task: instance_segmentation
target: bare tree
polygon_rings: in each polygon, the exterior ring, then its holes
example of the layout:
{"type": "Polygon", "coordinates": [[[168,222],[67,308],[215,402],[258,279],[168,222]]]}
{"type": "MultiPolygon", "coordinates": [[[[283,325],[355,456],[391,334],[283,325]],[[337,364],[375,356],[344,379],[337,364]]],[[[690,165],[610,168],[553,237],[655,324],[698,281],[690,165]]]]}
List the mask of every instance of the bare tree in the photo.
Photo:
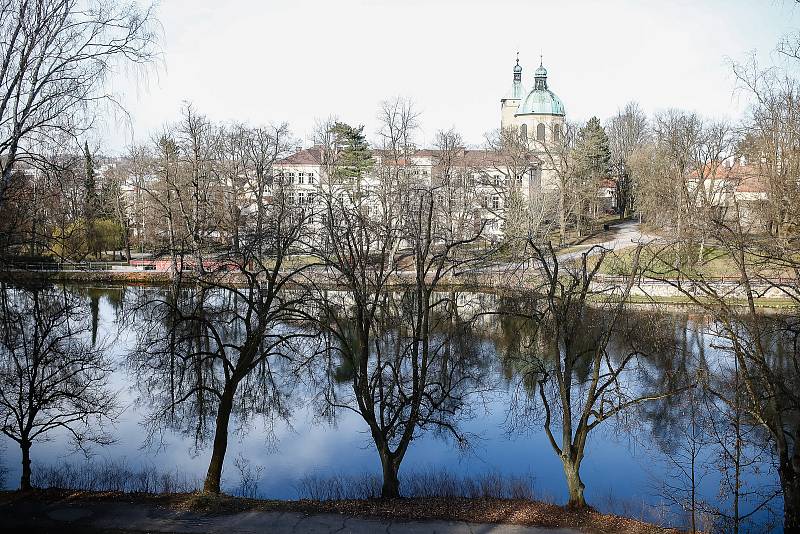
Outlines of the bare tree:
{"type": "Polygon", "coordinates": [[[629,102],[623,110],[619,110],[616,116],[610,119],[606,126],[612,158],[611,163],[612,171],[616,178],[616,190],[617,204],[620,214],[620,218],[624,218],[632,206],[636,177],[632,174],[631,159],[635,152],[639,149],[648,141],[649,133],[647,117],[636,102],[629,102]]]}
{"type": "Polygon", "coordinates": [[[196,443],[201,446],[213,434],[211,456],[204,486],[206,492],[219,493],[232,416],[237,416],[242,429],[251,414],[286,416],[285,393],[291,382],[289,365],[301,350],[297,345],[309,335],[291,324],[305,316],[298,311],[305,300],[303,292],[289,290],[312,265],[294,262],[291,258],[310,247],[312,209],[292,204],[285,184],[276,179],[270,158],[281,157],[282,139],[264,137],[251,146],[263,167],[250,173],[258,196],[250,196],[247,211],[256,215],[245,220],[240,245],[219,249],[202,270],[189,275],[178,269],[171,290],[161,296],[148,291],[133,318],[144,323],[133,363],[139,371],[153,378],[145,384],[147,394],[153,396],[155,409],[149,420],[151,437],[166,426],[185,427],[192,424],[196,443]]]}
{"type": "MultiPolygon", "coordinates": [[[[636,276],[630,276],[622,286],[598,280],[596,276],[608,251],[596,246],[583,255],[576,265],[559,260],[551,245],[546,249],[531,241],[531,277],[536,285],[531,295],[532,300],[530,310],[517,310],[512,313],[529,321],[534,331],[529,347],[513,364],[521,371],[520,423],[541,425],[553,450],[562,462],[569,494],[569,507],[585,507],[584,486],[580,473],[590,432],[608,419],[623,415],[632,408],[642,403],[665,398],[675,391],[671,388],[650,392],[637,391],[630,377],[646,348],[633,344],[612,350],[610,343],[612,335],[623,328],[623,310],[636,276]],[[597,307],[591,310],[590,303],[597,307]]],[[[636,273],[640,249],[636,250],[632,270],[636,273]]]]}
{"type": "MultiPolygon", "coordinates": [[[[392,498],[400,496],[399,468],[412,441],[430,428],[448,433],[461,443],[465,438],[456,424],[464,409],[466,396],[480,387],[474,352],[454,341],[466,323],[456,315],[459,304],[438,290],[474,257],[467,252],[481,230],[460,237],[460,230],[437,216],[440,186],[432,186],[413,172],[414,166],[405,164],[411,134],[385,124],[387,150],[380,152],[383,159],[377,172],[390,178],[378,187],[357,187],[358,183],[370,184],[372,166],[355,167],[351,152],[364,150],[361,142],[340,143],[329,148],[326,175],[341,177],[322,192],[325,238],[315,253],[327,268],[326,285],[315,283],[317,317],[325,365],[319,378],[323,413],[333,415],[339,410],[352,410],[366,422],[381,461],[383,473],[381,497],[392,498]],[[338,387],[335,377],[347,383],[347,389],[338,387]],[[328,284],[342,288],[331,292],[328,284]]],[[[358,139],[358,130],[339,129],[358,139]]]]}
{"type": "Polygon", "coordinates": [[[115,104],[114,96],[105,92],[104,83],[109,74],[124,64],[144,64],[153,60],[157,52],[155,34],[151,27],[153,20],[152,8],[141,10],[135,3],[123,4],[115,2],[83,2],[76,0],[4,0],[0,5],[0,145],[0,207],[4,206],[7,187],[17,161],[36,161],[41,159],[40,142],[65,134],[77,136],[92,126],[95,107],[102,102],[115,104]]]}

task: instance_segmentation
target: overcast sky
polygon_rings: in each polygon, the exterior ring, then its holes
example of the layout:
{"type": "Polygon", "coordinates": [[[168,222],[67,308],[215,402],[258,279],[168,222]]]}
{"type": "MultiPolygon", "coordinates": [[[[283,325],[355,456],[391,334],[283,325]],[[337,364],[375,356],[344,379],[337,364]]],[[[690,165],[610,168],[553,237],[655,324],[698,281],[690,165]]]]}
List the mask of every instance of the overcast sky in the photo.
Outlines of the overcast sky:
{"type": "Polygon", "coordinates": [[[163,64],[152,70],[146,80],[132,81],[130,75],[115,77],[113,90],[121,94],[132,119],[132,129],[114,123],[99,133],[106,151],[120,153],[131,140],[145,141],[165,123],[175,120],[184,100],[212,119],[244,121],[253,124],[288,122],[299,140],[308,141],[316,120],[332,115],[352,124],[365,124],[369,135],[375,132],[379,102],[397,95],[412,97],[421,113],[420,143],[428,146],[437,130],[454,126],[470,145],[480,144],[486,131],[499,127],[499,100],[510,87],[515,55],[519,49],[525,88],[529,88],[541,53],[549,73],[549,87],[563,100],[569,120],[585,120],[594,115],[604,120],[630,100],[637,100],[648,113],[672,107],[693,110],[715,118],[738,118],[746,104],[735,94],[729,59],[743,60],[754,51],[764,63],[778,60],[773,51],[780,38],[800,28],[800,6],[789,0],[607,0],[603,1],[533,0],[162,0],[156,11],[162,27],[163,64]]]}

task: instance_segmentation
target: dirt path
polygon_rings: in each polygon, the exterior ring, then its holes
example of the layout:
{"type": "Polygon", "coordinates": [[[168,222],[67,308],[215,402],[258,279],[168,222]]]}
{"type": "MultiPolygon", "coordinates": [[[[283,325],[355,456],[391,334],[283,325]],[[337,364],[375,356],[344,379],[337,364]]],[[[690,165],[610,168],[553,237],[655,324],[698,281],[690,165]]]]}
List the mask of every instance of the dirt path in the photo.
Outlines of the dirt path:
{"type": "Polygon", "coordinates": [[[370,534],[374,533],[405,534],[437,533],[444,534],[579,534],[578,530],[540,528],[514,525],[437,521],[396,521],[356,518],[334,514],[306,514],[291,512],[250,511],[224,515],[209,515],[192,512],[177,511],[157,505],[140,503],[92,502],[71,503],[63,502],[18,501],[0,504],[0,528],[3,532],[114,533],[130,532],[251,534],[258,533],[283,534],[299,533],[320,534],[370,534]]]}

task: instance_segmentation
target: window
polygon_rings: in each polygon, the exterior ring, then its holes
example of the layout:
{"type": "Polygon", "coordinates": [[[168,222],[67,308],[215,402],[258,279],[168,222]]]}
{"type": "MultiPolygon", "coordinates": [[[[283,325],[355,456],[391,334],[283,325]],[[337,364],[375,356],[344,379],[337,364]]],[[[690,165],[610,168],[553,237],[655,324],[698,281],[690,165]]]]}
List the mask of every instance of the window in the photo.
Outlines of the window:
{"type": "Polygon", "coordinates": [[[292,192],[288,192],[286,195],[286,203],[289,205],[293,205],[294,203],[294,193],[292,192]]]}
{"type": "Polygon", "coordinates": [[[313,184],[315,183],[315,179],[314,174],[313,172],[309,172],[307,175],[308,179],[308,184],[313,184]]]}
{"type": "Polygon", "coordinates": [[[301,185],[304,184],[304,173],[300,172],[298,174],[298,179],[297,183],[301,185]]]}
{"type": "Polygon", "coordinates": [[[313,193],[308,193],[307,196],[307,203],[309,204],[313,204],[315,199],[315,194],[313,193]]]}
{"type": "Polygon", "coordinates": [[[496,210],[500,208],[500,197],[497,195],[493,195],[492,198],[492,209],[496,210]]]}
{"type": "Polygon", "coordinates": [[[289,172],[288,175],[287,184],[292,185],[290,184],[294,184],[294,178],[295,176],[294,172],[289,172]]]}
{"type": "Polygon", "coordinates": [[[299,191],[297,195],[298,203],[299,205],[303,205],[305,202],[305,197],[304,192],[300,191],[299,191]]]}
{"type": "Polygon", "coordinates": [[[546,127],[543,123],[539,123],[537,127],[537,141],[542,142],[546,141],[545,140],[545,131],[546,127]]]}
{"type": "Polygon", "coordinates": [[[526,124],[522,124],[520,128],[520,139],[523,141],[527,141],[528,137],[527,130],[527,126],[526,124]]]}
{"type": "Polygon", "coordinates": [[[561,128],[559,124],[555,124],[553,127],[553,141],[560,141],[561,135],[561,128]]]}

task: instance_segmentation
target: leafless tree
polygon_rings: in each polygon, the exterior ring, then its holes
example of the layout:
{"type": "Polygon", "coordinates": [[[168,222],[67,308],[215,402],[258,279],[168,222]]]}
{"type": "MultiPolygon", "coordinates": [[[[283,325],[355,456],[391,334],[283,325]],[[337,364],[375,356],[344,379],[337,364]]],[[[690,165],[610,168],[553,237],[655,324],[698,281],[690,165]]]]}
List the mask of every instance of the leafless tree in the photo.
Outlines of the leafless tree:
{"type": "MultiPolygon", "coordinates": [[[[551,446],[562,462],[569,494],[569,507],[585,507],[584,486],[580,473],[590,433],[606,420],[623,415],[640,404],[665,398],[675,392],[671,387],[651,392],[638,391],[630,377],[646,352],[646,347],[632,344],[611,350],[610,342],[612,335],[623,329],[623,309],[637,277],[631,275],[622,285],[601,281],[596,277],[608,251],[597,246],[593,247],[574,264],[571,260],[560,260],[550,244],[546,249],[530,240],[532,270],[530,274],[536,286],[532,292],[530,309],[512,311],[514,315],[528,320],[534,332],[528,348],[512,363],[520,372],[521,380],[517,405],[520,424],[534,424],[543,428],[551,446]]],[[[632,270],[636,273],[640,249],[636,250],[632,270]]]]}
{"type": "MultiPolygon", "coordinates": [[[[333,415],[339,410],[351,410],[365,420],[380,458],[383,471],[382,498],[400,496],[399,468],[412,441],[429,428],[444,431],[459,441],[465,440],[456,423],[465,408],[465,397],[480,385],[472,351],[454,341],[466,323],[457,317],[458,303],[440,292],[445,283],[471,262],[470,245],[480,237],[481,228],[465,237],[437,215],[440,185],[431,185],[404,162],[411,134],[386,126],[386,150],[379,152],[383,159],[377,171],[391,178],[378,188],[355,187],[360,180],[369,183],[371,169],[349,170],[358,176],[322,191],[323,231],[326,237],[314,253],[327,268],[326,285],[315,283],[317,324],[320,329],[324,365],[319,378],[323,413],[333,415]],[[335,376],[347,383],[347,388],[338,387],[335,376]],[[332,292],[328,284],[341,289],[332,292]]],[[[341,175],[337,167],[350,160],[345,150],[328,149],[326,175],[341,175]]]]}
{"type": "Polygon", "coordinates": [[[631,160],[635,152],[647,143],[649,138],[649,131],[647,117],[636,102],[629,102],[623,110],[619,110],[617,114],[608,121],[605,129],[608,135],[612,161],[612,171],[616,178],[616,187],[617,205],[620,210],[620,217],[624,218],[631,207],[635,190],[636,178],[632,173],[631,160]]]}
{"type": "Polygon", "coordinates": [[[77,136],[91,127],[94,121],[93,113],[99,103],[117,104],[114,96],[106,92],[104,83],[109,74],[125,64],[143,65],[156,58],[156,35],[152,29],[154,21],[152,7],[142,10],[134,3],[67,0],[5,0],[0,5],[0,145],[0,207],[4,206],[6,191],[17,161],[35,162],[42,160],[41,143],[65,133],[70,136],[77,136]]]}
{"type": "Polygon", "coordinates": [[[314,210],[292,204],[285,184],[276,178],[270,159],[281,156],[282,139],[265,135],[250,148],[263,166],[250,175],[260,196],[251,195],[246,211],[255,215],[244,220],[239,244],[217,249],[200,271],[189,274],[178,270],[170,290],[164,294],[147,292],[131,318],[142,324],[134,362],[138,371],[153,378],[146,385],[146,392],[154,398],[155,409],[149,419],[151,436],[167,426],[187,427],[192,424],[196,441],[200,446],[213,434],[211,457],[204,485],[205,492],[219,493],[232,416],[236,416],[242,429],[251,414],[286,416],[288,412],[284,395],[291,382],[291,361],[303,351],[297,345],[309,335],[292,324],[305,316],[299,311],[306,299],[301,290],[289,290],[312,265],[294,261],[294,256],[308,250],[313,233],[310,223],[314,210]],[[207,424],[213,417],[213,426],[207,424]]]}

